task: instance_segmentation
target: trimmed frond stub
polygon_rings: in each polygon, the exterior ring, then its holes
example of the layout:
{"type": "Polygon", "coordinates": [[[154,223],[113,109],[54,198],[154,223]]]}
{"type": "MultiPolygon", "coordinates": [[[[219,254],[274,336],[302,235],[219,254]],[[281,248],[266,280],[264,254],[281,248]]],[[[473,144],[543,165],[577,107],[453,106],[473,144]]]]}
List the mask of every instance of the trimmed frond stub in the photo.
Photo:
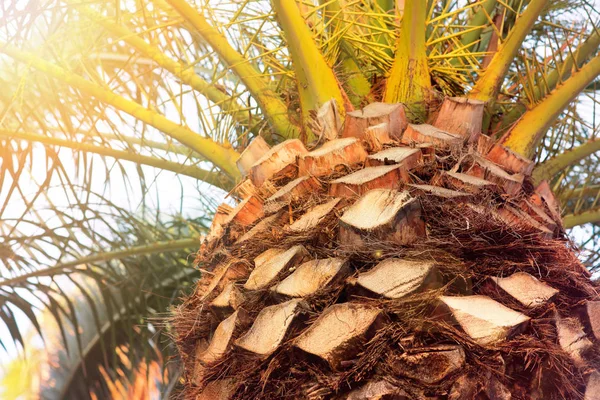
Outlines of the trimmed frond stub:
{"type": "Polygon", "coordinates": [[[579,319],[575,318],[563,318],[557,312],[555,316],[555,321],[558,337],[558,341],[561,347],[572,359],[576,366],[582,367],[586,365],[586,359],[593,348],[593,343],[587,336],[579,319]]]}
{"type": "Polygon", "coordinates": [[[486,296],[477,295],[460,297],[456,296],[443,296],[439,298],[440,306],[438,312],[457,324],[472,340],[481,345],[488,345],[508,339],[523,330],[529,322],[530,318],[501,304],[486,296]]]}
{"type": "Polygon", "coordinates": [[[414,379],[427,385],[435,384],[452,374],[462,369],[465,362],[465,351],[461,346],[455,345],[439,345],[430,347],[412,349],[404,354],[390,356],[387,361],[392,367],[392,371],[398,376],[402,376],[414,379]]]}
{"type": "Polygon", "coordinates": [[[403,244],[412,243],[425,234],[425,226],[421,216],[421,207],[417,199],[411,197],[407,191],[401,192],[388,189],[375,189],[368,192],[346,210],[340,219],[339,238],[342,245],[351,247],[356,246],[363,246],[370,240],[390,240],[403,244]]]}
{"type": "Polygon", "coordinates": [[[290,297],[303,297],[308,296],[332,284],[332,281],[336,281],[342,279],[350,273],[347,259],[341,258],[329,258],[327,259],[312,260],[304,263],[294,270],[295,271],[272,289],[277,294],[290,297]]]}
{"type": "Polygon", "coordinates": [[[304,175],[322,176],[328,175],[339,166],[344,167],[349,167],[359,163],[364,162],[368,155],[361,143],[357,138],[343,138],[326,142],[319,148],[308,153],[301,155],[298,160],[299,174],[304,175]]]}
{"type": "Polygon", "coordinates": [[[342,137],[354,137],[363,139],[368,128],[376,126],[383,123],[387,124],[388,133],[390,138],[398,140],[406,128],[408,123],[403,104],[397,103],[387,104],[389,103],[373,103],[360,110],[357,110],[347,113],[345,125],[342,137]]]}
{"type": "Polygon", "coordinates": [[[244,150],[236,162],[236,164],[242,175],[247,175],[254,164],[264,156],[270,149],[270,147],[262,137],[255,137],[250,143],[244,150]]]}
{"type": "Polygon", "coordinates": [[[356,355],[360,348],[359,344],[367,339],[369,335],[369,329],[375,324],[376,320],[381,313],[379,309],[352,303],[344,303],[331,306],[302,334],[295,340],[294,345],[301,350],[319,357],[328,362],[332,368],[338,367],[342,361],[347,360],[356,355]]]}
{"type": "Polygon", "coordinates": [[[393,164],[400,164],[408,170],[415,168],[423,162],[423,153],[419,148],[401,147],[391,147],[384,150],[379,151],[376,153],[369,155],[366,162],[368,166],[377,166],[393,164]]]}
{"type": "Polygon", "coordinates": [[[493,182],[474,176],[462,173],[450,172],[446,171],[442,176],[442,180],[452,189],[475,194],[487,191],[494,191],[496,186],[493,182]]]}
{"type": "Polygon", "coordinates": [[[393,145],[397,140],[393,139],[390,135],[390,128],[388,123],[381,123],[376,125],[371,126],[364,131],[364,140],[367,144],[368,148],[372,151],[382,150],[385,145],[393,145]]]}
{"type": "Polygon", "coordinates": [[[536,307],[544,304],[554,296],[559,293],[559,291],[544,283],[527,273],[522,272],[518,272],[506,278],[493,277],[492,280],[502,289],[526,307],[536,307]]]}
{"type": "Polygon", "coordinates": [[[462,145],[463,139],[459,136],[441,130],[431,125],[426,124],[416,125],[410,123],[402,136],[401,142],[405,144],[417,144],[430,143],[438,147],[445,149],[457,149],[462,145]]]}
{"type": "Polygon", "coordinates": [[[263,253],[254,260],[255,266],[247,280],[243,288],[250,290],[255,290],[267,288],[284,270],[299,264],[308,257],[308,253],[303,246],[298,245],[287,249],[269,249],[263,253]]]}
{"type": "Polygon", "coordinates": [[[236,340],[235,345],[251,353],[261,357],[265,357],[276,351],[284,339],[288,331],[295,322],[297,317],[306,310],[306,305],[299,299],[293,299],[286,302],[268,307],[261,310],[251,327],[243,336],[236,340]]]}
{"type": "Polygon", "coordinates": [[[307,151],[303,143],[297,139],[292,139],[283,142],[275,146],[268,151],[251,166],[250,173],[250,177],[255,186],[260,187],[266,181],[282,171],[287,167],[295,163],[297,157],[307,153],[307,151]]]}
{"type": "Polygon", "coordinates": [[[476,143],[480,134],[482,133],[482,124],[484,108],[485,103],[482,101],[458,97],[446,97],[443,102],[440,110],[433,124],[436,127],[443,130],[460,136],[470,143],[476,143]]]}
{"type": "Polygon", "coordinates": [[[503,189],[506,194],[514,196],[521,190],[523,183],[524,176],[520,174],[511,174],[506,172],[499,166],[492,162],[479,157],[475,157],[470,165],[466,170],[466,174],[493,182],[503,189]]]}
{"type": "Polygon", "coordinates": [[[401,259],[390,258],[381,262],[371,269],[358,275],[358,276],[353,282],[357,285],[376,295],[391,299],[398,299],[417,292],[441,287],[443,280],[433,262],[408,261],[401,259]]]}
{"type": "Polygon", "coordinates": [[[238,244],[248,241],[257,235],[261,234],[267,231],[277,224],[277,222],[283,218],[282,212],[267,216],[255,225],[243,235],[236,240],[238,244]]]}
{"type": "Polygon", "coordinates": [[[231,313],[237,310],[244,301],[244,295],[236,283],[230,281],[210,304],[213,309],[217,313],[224,315],[231,313]]]}
{"type": "Polygon", "coordinates": [[[229,214],[225,220],[224,224],[236,223],[243,226],[247,226],[252,224],[264,215],[263,204],[256,195],[253,195],[241,201],[229,214]]]}
{"type": "Polygon", "coordinates": [[[494,145],[486,156],[487,159],[501,166],[510,173],[518,174],[531,175],[534,167],[533,161],[529,160],[506,147],[501,145],[494,145]]]}
{"type": "Polygon", "coordinates": [[[341,198],[335,198],[310,209],[297,220],[288,227],[289,231],[297,233],[302,232],[307,232],[317,228],[321,221],[331,214],[341,205],[341,198]]]}
{"type": "Polygon", "coordinates": [[[332,181],[329,192],[330,196],[343,197],[351,197],[363,194],[373,189],[399,189],[402,184],[409,181],[408,173],[406,169],[403,165],[386,165],[382,166],[368,167],[355,172],[332,181]]]}
{"type": "Polygon", "coordinates": [[[297,200],[316,190],[320,187],[319,181],[313,177],[309,176],[302,176],[285,185],[274,194],[266,200],[266,204],[273,203],[289,203],[297,200]]]}
{"type": "Polygon", "coordinates": [[[236,326],[240,324],[240,320],[246,318],[243,311],[236,311],[221,322],[217,327],[206,349],[197,353],[196,356],[196,365],[194,373],[194,381],[200,385],[204,378],[203,374],[207,365],[215,362],[222,358],[223,356],[230,347],[236,326]]]}

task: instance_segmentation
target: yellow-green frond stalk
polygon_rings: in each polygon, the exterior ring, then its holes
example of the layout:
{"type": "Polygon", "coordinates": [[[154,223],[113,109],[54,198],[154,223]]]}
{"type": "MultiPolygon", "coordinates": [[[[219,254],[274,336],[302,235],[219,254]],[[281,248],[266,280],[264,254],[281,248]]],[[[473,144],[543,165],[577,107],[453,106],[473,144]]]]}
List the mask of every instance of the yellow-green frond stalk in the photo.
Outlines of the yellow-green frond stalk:
{"type": "Polygon", "coordinates": [[[371,91],[371,85],[364,75],[351,52],[351,47],[344,41],[340,54],[340,66],[342,70],[347,76],[345,83],[347,94],[350,100],[354,106],[360,106],[362,101],[368,102],[373,100],[368,97],[371,91]]]}
{"type": "Polygon", "coordinates": [[[124,41],[136,49],[142,54],[151,59],[159,66],[168,71],[183,82],[206,97],[239,122],[250,127],[250,122],[249,113],[245,111],[237,104],[235,99],[220,90],[212,84],[206,81],[196,74],[193,68],[182,64],[174,60],[162,52],[159,48],[148,43],[137,34],[120,24],[114,23],[108,18],[87,7],[79,2],[77,4],[72,0],[68,0],[68,3],[76,4],[77,9],[81,13],[102,26],[108,31],[115,35],[116,39],[124,41]]]}
{"type": "Polygon", "coordinates": [[[552,178],[561,171],[565,169],[592,154],[600,151],[600,139],[595,139],[578,146],[556,156],[538,165],[534,170],[532,176],[536,184],[544,180],[548,180],[552,178]]]}
{"type": "Polygon", "coordinates": [[[357,61],[352,47],[344,37],[347,29],[351,28],[346,20],[347,17],[344,9],[338,0],[330,0],[332,1],[321,0],[320,3],[324,8],[324,18],[328,25],[330,30],[330,38],[337,38],[341,36],[338,40],[339,51],[337,68],[341,70],[342,82],[344,88],[353,106],[359,107],[363,102],[374,101],[368,97],[371,91],[371,85],[357,61]]]}
{"type": "MultiPolygon", "coordinates": [[[[555,89],[557,85],[570,76],[574,69],[574,65],[578,70],[588,58],[592,54],[597,50],[600,45],[600,32],[595,31],[571,53],[567,55],[566,59],[549,72],[541,84],[536,85],[533,89],[532,94],[533,103],[541,100],[545,93],[548,93],[555,89]]],[[[503,117],[502,126],[507,127],[512,125],[525,111],[525,106],[515,106],[510,112],[503,117]]]]}
{"type": "Polygon", "coordinates": [[[497,4],[497,0],[487,0],[482,4],[480,5],[478,10],[469,21],[468,27],[481,27],[473,30],[469,30],[462,35],[460,42],[462,46],[465,46],[465,50],[472,49],[475,44],[479,41],[483,28],[491,19],[491,15],[497,4]]]}
{"type": "MultiPolygon", "coordinates": [[[[303,116],[305,120],[309,117],[309,111],[318,109],[325,103],[333,98],[337,102],[342,123],[344,119],[347,101],[331,68],[327,63],[313,39],[310,31],[301,15],[299,10],[294,0],[272,0],[272,4],[284,33],[291,56],[299,90],[303,116]]],[[[309,133],[309,142],[313,133],[309,133]]]]}
{"type": "Polygon", "coordinates": [[[564,218],[564,224],[565,228],[572,228],[576,226],[585,224],[590,223],[596,223],[600,222],[600,208],[596,208],[591,210],[583,212],[579,214],[569,215],[564,218]]]}
{"type": "Polygon", "coordinates": [[[119,150],[106,146],[101,146],[88,143],[80,143],[76,141],[64,139],[27,132],[11,131],[0,129],[0,137],[8,138],[32,142],[37,142],[47,146],[56,146],[86,153],[91,153],[113,158],[117,160],[124,160],[133,162],[137,164],[151,166],[158,169],[169,171],[194,178],[220,188],[226,191],[230,191],[233,187],[233,181],[228,176],[217,171],[207,171],[195,165],[186,165],[152,156],[148,156],[124,150],[119,150]]]}
{"type": "Polygon", "coordinates": [[[397,44],[394,62],[389,74],[383,100],[390,103],[402,102],[406,104],[419,114],[424,112],[424,106],[429,96],[431,89],[431,83],[427,59],[425,38],[426,20],[426,8],[421,1],[413,0],[406,0],[400,36],[397,44]]]}
{"type": "Polygon", "coordinates": [[[234,161],[240,156],[229,143],[219,144],[208,138],[203,137],[184,126],[175,123],[157,112],[142,106],[135,102],[120,96],[111,91],[80,76],[40,58],[33,54],[19,50],[5,43],[0,42],[0,51],[18,61],[28,64],[34,68],[100,100],[150,125],[202,155],[221,169],[231,177],[237,179],[240,175],[234,161]]]}
{"type": "Polygon", "coordinates": [[[503,144],[515,152],[529,158],[532,157],[537,147],[543,138],[544,134],[556,118],[569,103],[584,90],[584,88],[600,74],[600,55],[595,57],[574,74],[560,86],[551,93],[533,109],[527,111],[507,135],[503,144]]]}
{"type": "Polygon", "coordinates": [[[195,28],[198,34],[202,36],[230,69],[241,79],[257,102],[275,131],[284,138],[293,138],[299,135],[298,127],[291,122],[288,116],[288,107],[275,92],[271,89],[268,81],[264,79],[260,72],[241,54],[232,47],[224,36],[207,22],[204,17],[184,0],[167,0],[170,5],[187,21],[195,28]]]}
{"type": "Polygon", "coordinates": [[[517,20],[513,28],[506,39],[498,49],[487,68],[477,81],[471,92],[469,97],[475,99],[483,101],[494,101],[511,63],[526,36],[530,33],[532,27],[538,17],[544,8],[548,4],[548,0],[532,0],[522,14],[517,20]]]}

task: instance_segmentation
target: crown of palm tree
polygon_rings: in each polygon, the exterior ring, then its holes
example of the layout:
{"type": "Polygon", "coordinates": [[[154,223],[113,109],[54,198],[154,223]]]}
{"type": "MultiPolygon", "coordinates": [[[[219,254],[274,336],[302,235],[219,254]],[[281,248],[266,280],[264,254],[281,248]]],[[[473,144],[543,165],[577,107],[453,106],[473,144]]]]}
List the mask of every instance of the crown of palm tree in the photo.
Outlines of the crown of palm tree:
{"type": "MultiPolygon", "coordinates": [[[[595,130],[596,78],[600,73],[599,35],[595,22],[598,16],[587,1],[551,2],[544,0],[417,1],[405,0],[296,2],[291,0],[190,2],[183,0],[157,0],[150,2],[17,1],[3,5],[0,39],[1,121],[0,214],[1,244],[0,316],[14,343],[24,346],[22,320],[28,320],[44,337],[37,310],[47,309],[62,327],[61,336],[72,360],[65,391],[85,382],[75,378],[101,361],[118,381],[117,369],[127,370],[108,350],[126,341],[158,346],[155,333],[163,328],[144,319],[151,312],[163,312],[195,276],[186,259],[207,227],[219,199],[241,179],[235,162],[246,145],[258,134],[271,143],[297,137],[310,144],[322,134],[314,123],[314,112],[334,98],[343,124],[346,113],[375,101],[405,103],[411,120],[424,122],[445,96],[459,96],[486,102],[483,133],[502,139],[506,147],[537,162],[533,176],[537,181],[548,180],[562,202],[565,227],[576,227],[580,244],[589,249],[588,267],[597,266],[599,254],[593,249],[600,219],[599,141],[595,130]],[[181,204],[178,211],[160,210],[161,201],[175,196],[181,204]],[[77,307],[88,308],[86,334],[81,334],[77,307]]],[[[130,351],[132,359],[148,358],[147,353],[130,351]]],[[[0,344],[6,348],[12,345],[2,338],[0,344]]]]}

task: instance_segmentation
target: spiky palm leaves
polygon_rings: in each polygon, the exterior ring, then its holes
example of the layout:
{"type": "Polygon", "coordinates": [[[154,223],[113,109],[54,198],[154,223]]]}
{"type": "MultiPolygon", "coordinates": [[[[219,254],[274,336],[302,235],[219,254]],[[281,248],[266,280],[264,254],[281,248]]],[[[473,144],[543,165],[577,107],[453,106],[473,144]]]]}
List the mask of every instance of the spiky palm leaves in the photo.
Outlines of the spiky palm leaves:
{"type": "MultiPolygon", "coordinates": [[[[43,278],[81,269],[102,285],[134,281],[134,286],[120,285],[124,292],[161,287],[165,265],[178,267],[167,254],[181,260],[192,240],[205,224],[195,219],[172,225],[143,223],[157,188],[172,180],[168,170],[182,177],[181,198],[192,191],[200,180],[229,191],[238,177],[234,158],[257,133],[273,143],[296,135],[310,141],[317,136],[308,123],[312,112],[332,97],[337,99],[341,117],[351,110],[383,98],[418,103],[408,104],[411,118],[422,121],[443,97],[468,94],[489,100],[483,131],[500,137],[529,109],[539,103],[535,131],[531,122],[516,122],[513,132],[537,132],[527,151],[532,152],[538,141],[537,156],[548,168],[536,170],[534,177],[550,179],[564,205],[568,226],[597,220],[597,159],[591,155],[595,148],[595,122],[579,116],[594,106],[594,82],[583,89],[591,100],[569,102],[594,77],[596,65],[592,59],[599,39],[592,25],[595,15],[570,25],[574,11],[590,11],[584,3],[502,2],[487,0],[467,4],[429,2],[426,8],[416,9],[408,1],[405,8],[412,21],[426,21],[424,30],[409,21],[390,1],[377,3],[329,1],[316,4],[283,2],[247,2],[196,7],[182,1],[135,4],[48,2],[6,5],[3,12],[2,49],[3,113],[0,134],[3,138],[2,194],[4,226],[3,274],[11,285],[61,296],[60,286],[43,278]],[[105,181],[115,187],[114,192],[138,192],[144,212],[134,217],[135,204],[118,210],[110,201],[90,202],[91,193],[106,191],[105,181]],[[420,90],[410,91],[383,82],[391,69],[395,77],[411,75],[401,71],[409,65],[419,65],[411,82],[420,90]],[[134,279],[141,265],[158,267],[148,282],[134,279]],[[80,213],[60,208],[65,203],[84,205],[80,213]],[[109,258],[119,274],[105,273],[109,258]],[[418,48],[408,46],[416,34],[418,48]],[[108,228],[100,229],[92,221],[101,221],[108,228]],[[124,186],[117,185],[119,175],[124,176],[124,186]],[[6,208],[18,202],[20,209],[6,208]]],[[[3,298],[10,310],[29,305],[3,283],[3,298]]],[[[198,186],[207,211],[216,207],[204,184],[198,186]]],[[[13,310],[3,314],[3,320],[15,328],[13,310]]],[[[75,314],[64,304],[61,310],[73,320],[75,314]]],[[[159,293],[171,298],[171,290],[159,293]]],[[[135,319],[145,312],[139,307],[135,319]]]]}

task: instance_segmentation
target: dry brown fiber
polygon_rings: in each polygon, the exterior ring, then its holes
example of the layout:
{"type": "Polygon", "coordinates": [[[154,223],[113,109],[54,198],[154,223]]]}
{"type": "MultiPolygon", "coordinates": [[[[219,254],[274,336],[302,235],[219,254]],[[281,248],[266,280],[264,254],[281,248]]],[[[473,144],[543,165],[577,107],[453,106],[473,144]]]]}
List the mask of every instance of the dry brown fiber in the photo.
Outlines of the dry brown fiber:
{"type": "MultiPolygon", "coordinates": [[[[409,169],[400,164],[399,178],[364,182],[364,189],[318,210],[329,211],[306,219],[305,230],[290,230],[288,226],[330,200],[329,182],[365,167],[365,157],[356,162],[356,154],[342,154],[354,162],[331,164],[329,176],[319,176],[320,188],[307,190],[268,211],[233,209],[229,223],[212,227],[220,233],[204,241],[195,261],[205,272],[194,293],[178,308],[173,321],[184,367],[185,399],[300,399],[389,398],[400,399],[593,399],[594,372],[599,366],[598,341],[585,305],[598,301],[597,287],[582,266],[555,216],[554,201],[543,188],[534,188],[527,171],[522,175],[513,171],[514,165],[497,165],[478,150],[483,149],[470,138],[459,146],[433,146],[414,141],[387,143],[385,147],[406,146],[422,149],[423,157],[409,169]],[[260,313],[294,299],[272,290],[306,261],[336,257],[347,259],[347,270],[318,272],[318,280],[286,316],[284,328],[261,322],[260,313]],[[400,266],[368,287],[361,284],[380,262],[392,258],[429,265],[423,272],[405,279],[400,266]],[[236,325],[225,343],[226,350],[205,364],[200,355],[214,337],[218,324],[237,310],[236,325]],[[373,191],[379,191],[386,206],[378,211],[376,203],[358,210],[366,221],[343,219],[347,212],[373,191]],[[238,298],[228,307],[210,305],[228,284],[234,284],[238,298]],[[243,288],[254,269],[260,267],[265,286],[257,291],[243,288]],[[500,287],[498,278],[514,276],[515,288],[500,287]],[[253,222],[234,218],[238,212],[252,212],[253,222]],[[259,333],[258,338],[241,340],[251,329],[259,333]],[[325,318],[334,311],[346,325],[325,318]],[[265,355],[252,352],[252,346],[271,349],[265,355]],[[299,244],[304,248],[292,257],[287,250],[299,244]],[[269,221],[238,240],[266,217],[269,221]],[[484,179],[460,178],[462,173],[484,179]],[[519,288],[520,279],[530,283],[519,288]],[[528,293],[539,288],[539,296],[528,293]],[[457,173],[447,178],[444,171],[457,173]],[[398,201],[390,213],[391,201],[398,201]]],[[[296,161],[280,164],[266,175],[271,177],[252,196],[262,205],[275,191],[297,177],[296,161]]],[[[374,153],[361,141],[366,154],[374,153]]]]}

